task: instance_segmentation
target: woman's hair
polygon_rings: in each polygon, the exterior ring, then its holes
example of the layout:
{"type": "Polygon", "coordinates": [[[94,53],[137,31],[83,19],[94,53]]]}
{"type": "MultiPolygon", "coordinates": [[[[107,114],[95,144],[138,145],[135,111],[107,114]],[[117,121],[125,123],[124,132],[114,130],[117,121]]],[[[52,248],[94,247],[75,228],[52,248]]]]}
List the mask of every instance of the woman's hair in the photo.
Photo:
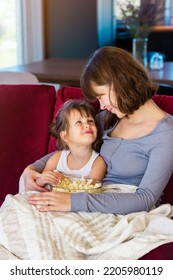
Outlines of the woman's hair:
{"type": "Polygon", "coordinates": [[[66,149],[66,151],[69,147],[66,144],[61,138],[60,136],[60,132],[66,130],[68,133],[69,125],[69,117],[72,110],[75,110],[79,112],[82,117],[87,117],[91,116],[95,121],[97,129],[97,137],[95,141],[92,145],[92,148],[97,151],[99,151],[102,141],[101,128],[97,120],[96,119],[96,114],[93,109],[86,101],[82,100],[73,100],[69,99],[71,100],[66,101],[60,109],[57,114],[55,118],[50,126],[50,131],[53,136],[57,139],[57,146],[58,150],[66,149]]]}
{"type": "MultiPolygon", "coordinates": [[[[120,48],[115,47],[111,46],[106,46],[108,47],[103,47],[97,50],[92,54],[90,59],[88,63],[84,68],[81,77],[80,81],[82,90],[85,97],[90,100],[97,97],[97,94],[93,91],[91,83],[93,83],[99,86],[108,85],[110,89],[112,87],[115,93],[118,107],[121,112],[127,114],[132,114],[136,110],[155,94],[157,87],[153,83],[150,77],[148,72],[141,63],[134,59],[132,55],[128,52],[120,48]]],[[[110,101],[113,107],[114,105],[110,99],[110,101]]],[[[112,114],[108,112],[108,115],[112,114]]],[[[111,116],[114,118],[116,116],[111,116]]]]}

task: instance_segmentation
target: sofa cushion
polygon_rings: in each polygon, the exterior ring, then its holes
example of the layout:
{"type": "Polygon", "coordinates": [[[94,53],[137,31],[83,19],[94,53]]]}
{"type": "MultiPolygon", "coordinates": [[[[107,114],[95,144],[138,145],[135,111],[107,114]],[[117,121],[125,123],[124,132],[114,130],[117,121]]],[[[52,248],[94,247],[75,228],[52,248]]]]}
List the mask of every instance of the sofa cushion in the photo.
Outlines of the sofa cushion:
{"type": "Polygon", "coordinates": [[[153,99],[156,104],[163,110],[172,115],[173,115],[173,96],[159,95],[155,95],[154,97],[153,95],[153,99]]]}
{"type": "Polygon", "coordinates": [[[47,149],[50,135],[48,127],[52,119],[56,93],[53,86],[43,85],[13,85],[0,85],[0,133],[1,137],[0,144],[0,154],[1,158],[0,163],[0,199],[2,203],[7,193],[14,194],[18,192],[18,184],[19,178],[25,167],[39,158],[45,155],[48,151],[47,149]]]}

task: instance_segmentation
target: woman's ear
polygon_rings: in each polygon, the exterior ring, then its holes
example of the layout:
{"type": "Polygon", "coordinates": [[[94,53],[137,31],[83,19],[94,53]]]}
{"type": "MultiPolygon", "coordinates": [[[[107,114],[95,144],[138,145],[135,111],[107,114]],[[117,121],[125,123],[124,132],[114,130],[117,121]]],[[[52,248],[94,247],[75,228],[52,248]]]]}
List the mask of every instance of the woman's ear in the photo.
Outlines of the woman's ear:
{"type": "Polygon", "coordinates": [[[60,134],[59,134],[61,138],[64,142],[67,142],[68,138],[68,136],[67,131],[63,130],[65,131],[60,131],[60,134]]]}

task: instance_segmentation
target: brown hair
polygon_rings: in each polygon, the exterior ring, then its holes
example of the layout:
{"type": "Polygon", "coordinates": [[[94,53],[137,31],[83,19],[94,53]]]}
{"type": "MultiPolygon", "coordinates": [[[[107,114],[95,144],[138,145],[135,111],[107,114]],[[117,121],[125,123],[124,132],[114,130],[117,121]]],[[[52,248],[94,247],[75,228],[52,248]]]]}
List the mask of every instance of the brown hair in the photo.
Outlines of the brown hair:
{"type": "Polygon", "coordinates": [[[79,112],[81,116],[87,116],[87,117],[91,116],[95,121],[97,129],[97,137],[95,141],[92,145],[92,148],[97,151],[99,151],[101,144],[102,140],[101,129],[99,124],[96,119],[96,114],[93,109],[86,101],[82,100],[73,100],[69,99],[71,100],[66,101],[60,109],[57,114],[50,127],[50,131],[53,136],[57,139],[57,146],[59,150],[65,149],[69,149],[65,142],[61,139],[60,134],[60,132],[66,130],[68,131],[69,127],[69,116],[72,110],[75,110],[79,112]]]}
{"type": "MultiPolygon", "coordinates": [[[[88,63],[84,68],[81,77],[80,81],[82,90],[84,95],[87,99],[92,99],[97,97],[97,94],[93,91],[91,83],[92,82],[99,86],[106,85],[112,86],[114,91],[116,95],[117,103],[119,109],[122,113],[131,114],[136,110],[155,94],[157,87],[153,83],[150,77],[148,72],[141,63],[134,59],[132,55],[128,52],[120,48],[115,47],[111,46],[106,46],[108,47],[103,47],[95,51],[92,55],[88,63]]],[[[113,107],[115,104],[110,101],[113,107]]]]}

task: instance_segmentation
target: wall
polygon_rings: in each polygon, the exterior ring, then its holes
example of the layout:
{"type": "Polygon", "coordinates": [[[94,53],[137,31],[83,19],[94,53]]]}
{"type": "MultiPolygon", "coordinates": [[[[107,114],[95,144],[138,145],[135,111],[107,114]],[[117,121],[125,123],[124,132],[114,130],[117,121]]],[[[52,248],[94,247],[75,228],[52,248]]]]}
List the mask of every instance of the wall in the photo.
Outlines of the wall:
{"type": "Polygon", "coordinates": [[[86,58],[98,47],[97,38],[97,23],[96,0],[45,0],[44,3],[45,32],[45,58],[54,57],[82,58],[86,58]]]}
{"type": "Polygon", "coordinates": [[[113,23],[113,0],[44,0],[45,44],[45,57],[57,57],[80,58],[87,58],[93,51],[99,47],[107,45],[115,45],[116,28],[115,21],[113,23]]]}

